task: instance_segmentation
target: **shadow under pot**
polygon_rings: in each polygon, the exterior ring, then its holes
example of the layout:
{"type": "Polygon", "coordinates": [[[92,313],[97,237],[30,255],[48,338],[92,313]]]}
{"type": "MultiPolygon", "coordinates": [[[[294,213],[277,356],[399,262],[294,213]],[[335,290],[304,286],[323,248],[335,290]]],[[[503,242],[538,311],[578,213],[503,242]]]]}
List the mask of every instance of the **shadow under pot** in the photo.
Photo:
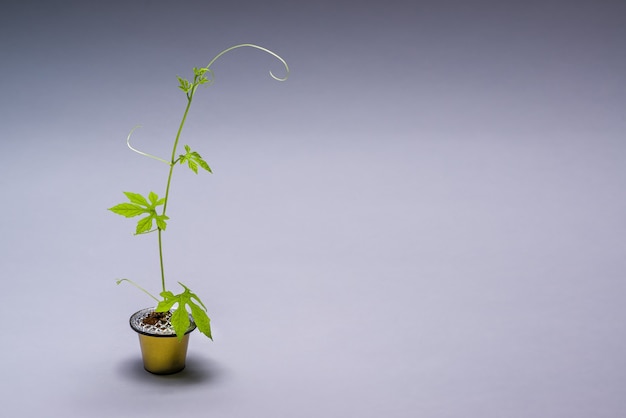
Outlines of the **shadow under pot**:
{"type": "Polygon", "coordinates": [[[138,333],[144,367],[148,372],[161,375],[172,374],[182,371],[185,367],[189,335],[197,326],[190,315],[190,325],[182,339],[178,339],[170,322],[172,312],[155,312],[153,308],[147,308],[134,313],[130,318],[130,327],[138,333]]]}

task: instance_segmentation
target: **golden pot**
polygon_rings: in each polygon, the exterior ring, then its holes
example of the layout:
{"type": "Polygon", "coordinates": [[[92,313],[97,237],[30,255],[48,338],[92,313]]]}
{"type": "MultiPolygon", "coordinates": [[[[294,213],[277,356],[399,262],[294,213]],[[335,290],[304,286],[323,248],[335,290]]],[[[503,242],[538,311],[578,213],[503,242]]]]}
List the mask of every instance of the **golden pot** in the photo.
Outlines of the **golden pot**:
{"type": "Polygon", "coordinates": [[[131,328],[138,333],[144,368],[149,372],[156,374],[172,374],[182,371],[185,367],[186,357],[190,332],[191,332],[197,327],[190,316],[190,325],[182,339],[180,341],[171,328],[163,325],[162,323],[156,324],[144,324],[142,321],[154,312],[154,308],[147,308],[133,314],[130,319],[131,328]]]}

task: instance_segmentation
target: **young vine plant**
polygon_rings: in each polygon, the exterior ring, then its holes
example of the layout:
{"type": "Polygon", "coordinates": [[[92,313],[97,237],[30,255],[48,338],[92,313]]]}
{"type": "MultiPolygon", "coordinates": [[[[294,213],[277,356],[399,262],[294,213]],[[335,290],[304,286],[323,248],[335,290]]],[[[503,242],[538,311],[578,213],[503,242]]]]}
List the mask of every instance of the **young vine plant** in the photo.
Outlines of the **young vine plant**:
{"type": "Polygon", "coordinates": [[[212,173],[211,168],[198,152],[192,150],[190,146],[184,144],[184,153],[178,153],[179,141],[192,103],[198,88],[203,85],[211,85],[215,79],[211,67],[218,58],[233,50],[245,47],[252,48],[266,52],[280,61],[286,72],[285,77],[278,77],[270,70],[270,76],[277,81],[285,81],[289,75],[290,70],[285,60],[270,50],[254,44],[239,44],[226,49],[217,54],[205,67],[193,68],[193,80],[189,80],[178,76],[179,88],[185,93],[187,100],[186,106],[174,140],[170,159],[168,160],[137,150],[130,145],[130,138],[135,128],[130,133],[127,138],[128,147],[139,154],[169,165],[169,172],[163,198],[151,191],[145,196],[139,193],[123,192],[129,201],[108,208],[114,213],[128,218],[141,217],[136,224],[135,235],[142,235],[156,232],[157,237],[161,280],[161,299],[156,297],[130,279],[118,279],[117,283],[128,282],[147,294],[158,302],[155,311],[164,312],[174,309],[171,318],[172,327],[180,341],[190,325],[189,313],[200,331],[212,340],[210,321],[206,307],[197,295],[182,283],[178,282],[183,289],[181,293],[175,294],[167,289],[163,251],[163,234],[170,219],[167,215],[171,182],[174,170],[177,165],[185,165],[196,174],[201,170],[212,173]]]}

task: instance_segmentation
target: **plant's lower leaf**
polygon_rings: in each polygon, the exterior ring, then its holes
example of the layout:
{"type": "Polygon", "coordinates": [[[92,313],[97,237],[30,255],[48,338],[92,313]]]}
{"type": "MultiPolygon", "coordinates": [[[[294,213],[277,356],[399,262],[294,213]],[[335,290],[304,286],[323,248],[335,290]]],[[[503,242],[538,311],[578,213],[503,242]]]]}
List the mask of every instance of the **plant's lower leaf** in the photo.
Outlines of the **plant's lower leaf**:
{"type": "Polygon", "coordinates": [[[171,319],[172,325],[176,334],[178,339],[181,340],[183,337],[190,324],[189,316],[184,306],[182,307],[180,303],[178,307],[173,313],[171,319]]]}
{"type": "Polygon", "coordinates": [[[212,340],[211,330],[210,325],[210,319],[207,315],[205,311],[193,303],[189,303],[191,310],[191,314],[198,328],[198,330],[212,340]]]}
{"type": "MultiPolygon", "coordinates": [[[[156,308],[155,309],[156,312],[165,312],[170,310],[177,303],[177,299],[169,299],[165,298],[163,301],[159,302],[156,308]]],[[[163,296],[163,293],[167,293],[165,292],[164,292],[160,294],[163,296]]]]}
{"type": "Polygon", "coordinates": [[[186,307],[189,306],[191,311],[191,315],[198,328],[201,333],[205,334],[208,338],[212,339],[210,324],[210,319],[205,312],[206,308],[200,299],[188,288],[183,283],[178,283],[185,289],[182,293],[175,295],[170,291],[165,291],[160,294],[164,300],[160,302],[155,310],[162,312],[169,310],[177,303],[177,307],[172,317],[172,324],[179,339],[183,336],[189,325],[189,314],[186,307]],[[198,302],[202,307],[196,304],[194,300],[198,302]],[[183,313],[188,315],[184,317],[183,313]]]}

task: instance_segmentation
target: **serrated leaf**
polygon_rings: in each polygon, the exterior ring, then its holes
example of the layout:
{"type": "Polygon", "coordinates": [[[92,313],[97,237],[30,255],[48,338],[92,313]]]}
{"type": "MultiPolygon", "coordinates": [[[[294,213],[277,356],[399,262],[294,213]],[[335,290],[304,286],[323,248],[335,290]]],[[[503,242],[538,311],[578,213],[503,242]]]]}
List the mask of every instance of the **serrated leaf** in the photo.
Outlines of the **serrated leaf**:
{"type": "Polygon", "coordinates": [[[155,218],[158,228],[162,230],[166,230],[167,223],[166,222],[169,218],[168,216],[164,215],[157,215],[155,218]]]}
{"type": "Polygon", "coordinates": [[[147,209],[132,203],[122,203],[108,209],[109,210],[117,214],[128,218],[137,216],[146,213],[147,209]]]}
{"type": "Polygon", "coordinates": [[[191,314],[199,330],[208,337],[212,339],[210,327],[210,320],[205,311],[207,309],[197,296],[193,293],[183,283],[178,283],[185,289],[182,293],[175,295],[170,291],[165,291],[161,293],[163,300],[157,306],[156,311],[163,312],[171,310],[173,306],[177,304],[177,309],[173,312],[171,321],[178,338],[181,339],[185,332],[189,326],[188,312],[186,307],[189,306],[191,310],[191,314]],[[202,307],[201,309],[194,301],[194,298],[202,307]]]}
{"type": "MultiPolygon", "coordinates": [[[[190,302],[193,303],[194,298],[201,307],[206,311],[207,309],[203,302],[202,302],[198,296],[190,291],[189,296],[190,294],[190,302]]],[[[186,286],[179,282],[185,289],[189,290],[186,286]]]]}
{"type": "Polygon", "coordinates": [[[177,76],[178,82],[179,80],[179,85],[178,87],[186,93],[191,89],[191,83],[187,80],[181,77],[177,76]]]}
{"type": "Polygon", "coordinates": [[[166,221],[169,217],[162,215],[157,215],[156,207],[165,203],[165,198],[159,199],[157,194],[151,191],[148,195],[148,200],[140,194],[131,192],[123,192],[131,202],[119,204],[109,209],[115,213],[124,216],[128,218],[140,215],[147,214],[144,218],[140,219],[137,224],[135,233],[140,234],[152,231],[153,219],[156,219],[159,229],[164,230],[166,227],[166,221]]]}
{"type": "Polygon", "coordinates": [[[189,168],[196,174],[198,174],[198,166],[199,166],[210,173],[212,173],[212,171],[208,164],[202,158],[198,152],[192,151],[188,145],[185,145],[186,154],[180,155],[179,160],[180,164],[186,162],[189,168]]]}
{"type": "Polygon", "coordinates": [[[151,230],[152,228],[153,223],[154,215],[150,214],[150,215],[143,218],[138,221],[136,229],[136,234],[139,234],[147,232],[151,230]]]}
{"type": "Polygon", "coordinates": [[[200,308],[196,305],[191,302],[189,305],[191,309],[191,313],[195,323],[196,323],[198,330],[212,340],[211,330],[210,325],[210,319],[205,312],[205,311],[200,308]]]}
{"type": "Polygon", "coordinates": [[[198,159],[197,162],[202,168],[210,173],[212,173],[212,171],[208,164],[202,159],[198,159]]]}
{"type": "MultiPolygon", "coordinates": [[[[177,303],[176,299],[165,299],[160,302],[154,310],[157,312],[166,312],[170,310],[177,303]]],[[[162,297],[165,292],[164,291],[161,295],[162,297]]]]}
{"type": "Polygon", "coordinates": [[[147,201],[141,194],[130,192],[122,192],[129,198],[130,202],[143,206],[148,207],[149,205],[147,201]]]}
{"type": "Polygon", "coordinates": [[[195,152],[192,152],[191,154],[194,161],[198,164],[204,169],[209,172],[212,173],[212,172],[209,166],[202,158],[199,153],[195,152]]]}
{"type": "Polygon", "coordinates": [[[189,315],[185,308],[179,302],[178,308],[172,312],[171,322],[173,327],[179,340],[183,337],[190,325],[189,315]]]}
{"type": "Polygon", "coordinates": [[[204,74],[205,74],[208,69],[204,67],[200,68],[198,68],[194,67],[193,70],[195,76],[201,76],[204,74]]]}
{"type": "Polygon", "coordinates": [[[155,310],[158,312],[163,312],[168,310],[172,308],[174,304],[178,303],[178,296],[173,294],[173,292],[169,291],[164,291],[159,294],[163,297],[163,301],[159,302],[155,310]]]}

